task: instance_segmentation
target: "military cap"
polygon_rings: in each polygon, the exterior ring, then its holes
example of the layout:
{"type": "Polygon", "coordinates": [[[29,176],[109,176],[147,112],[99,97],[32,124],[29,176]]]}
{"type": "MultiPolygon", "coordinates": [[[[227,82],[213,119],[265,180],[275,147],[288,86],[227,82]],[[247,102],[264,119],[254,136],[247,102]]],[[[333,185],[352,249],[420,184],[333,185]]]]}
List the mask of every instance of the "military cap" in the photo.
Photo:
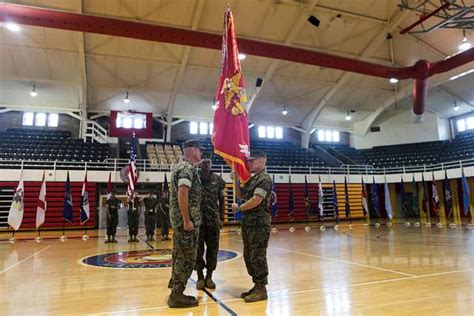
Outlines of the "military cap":
{"type": "Polygon", "coordinates": [[[267,155],[264,151],[260,150],[253,150],[250,152],[250,156],[246,159],[251,160],[257,159],[260,158],[266,158],[267,156],[267,155]]]}
{"type": "Polygon", "coordinates": [[[203,150],[203,148],[199,143],[198,141],[194,139],[192,139],[185,141],[183,144],[183,148],[189,148],[194,147],[203,150]]]}

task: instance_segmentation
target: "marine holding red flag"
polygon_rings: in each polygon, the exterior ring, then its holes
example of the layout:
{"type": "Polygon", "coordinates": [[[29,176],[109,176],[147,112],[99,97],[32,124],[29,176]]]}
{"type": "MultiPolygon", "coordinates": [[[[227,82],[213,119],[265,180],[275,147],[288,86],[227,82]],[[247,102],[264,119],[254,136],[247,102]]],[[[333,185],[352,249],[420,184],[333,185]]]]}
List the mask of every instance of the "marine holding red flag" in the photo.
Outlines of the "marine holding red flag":
{"type": "Polygon", "coordinates": [[[221,72],[215,100],[217,108],[214,115],[214,126],[212,138],[215,153],[219,155],[226,161],[229,166],[234,166],[236,174],[239,176],[241,183],[245,183],[250,177],[250,173],[246,159],[249,155],[250,145],[249,138],[248,117],[245,106],[247,99],[245,91],[243,75],[241,69],[232,13],[228,7],[225,13],[222,52],[221,72]]]}

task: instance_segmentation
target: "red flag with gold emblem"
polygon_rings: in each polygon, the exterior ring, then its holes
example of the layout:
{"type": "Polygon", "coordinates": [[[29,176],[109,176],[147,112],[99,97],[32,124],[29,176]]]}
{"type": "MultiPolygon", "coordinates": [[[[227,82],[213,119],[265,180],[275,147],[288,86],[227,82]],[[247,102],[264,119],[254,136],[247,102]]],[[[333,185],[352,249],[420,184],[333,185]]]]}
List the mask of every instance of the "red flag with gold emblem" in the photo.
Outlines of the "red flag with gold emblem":
{"type": "Polygon", "coordinates": [[[250,172],[248,167],[246,158],[248,157],[250,145],[249,138],[248,117],[245,106],[247,100],[243,75],[241,69],[232,13],[228,7],[225,13],[223,38],[222,53],[221,72],[216,97],[216,108],[214,116],[214,126],[212,138],[214,146],[214,152],[219,155],[226,161],[229,166],[234,167],[242,183],[245,183],[250,177],[250,172]]]}

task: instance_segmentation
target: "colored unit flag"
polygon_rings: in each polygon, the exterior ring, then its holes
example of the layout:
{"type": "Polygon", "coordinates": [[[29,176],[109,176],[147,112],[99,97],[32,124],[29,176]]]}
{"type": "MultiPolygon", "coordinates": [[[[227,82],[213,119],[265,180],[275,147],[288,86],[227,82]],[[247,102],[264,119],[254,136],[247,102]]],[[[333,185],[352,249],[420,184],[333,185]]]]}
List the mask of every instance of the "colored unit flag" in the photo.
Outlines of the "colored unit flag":
{"type": "Polygon", "coordinates": [[[112,189],[111,176],[111,172],[109,172],[108,182],[107,189],[107,195],[106,199],[109,200],[111,199],[112,195],[112,189]]]}
{"type": "Polygon", "coordinates": [[[419,202],[418,187],[413,174],[412,187],[412,208],[414,212],[415,216],[415,218],[419,218],[419,202]]]}
{"type": "Polygon", "coordinates": [[[337,193],[336,183],[334,179],[333,182],[333,205],[335,213],[335,216],[336,224],[339,224],[340,220],[339,219],[339,212],[338,208],[337,193]]]}
{"type": "Polygon", "coordinates": [[[128,182],[127,195],[130,201],[133,197],[135,193],[135,187],[138,180],[138,171],[137,171],[135,162],[136,160],[136,141],[135,132],[133,132],[132,136],[130,154],[130,163],[128,173],[128,182]]]}
{"type": "Polygon", "coordinates": [[[319,216],[321,220],[324,218],[324,194],[322,185],[320,176],[319,178],[318,189],[318,204],[319,216]]]}
{"type": "Polygon", "coordinates": [[[306,211],[307,217],[309,217],[312,215],[313,211],[312,203],[311,198],[309,193],[309,189],[306,174],[305,177],[305,184],[304,191],[305,195],[304,199],[306,211]]]}
{"type": "Polygon", "coordinates": [[[392,205],[391,201],[390,194],[389,186],[385,179],[384,189],[385,197],[385,208],[387,215],[388,219],[391,220],[393,219],[393,212],[392,205]]]}
{"type": "Polygon", "coordinates": [[[375,177],[373,177],[373,183],[371,189],[371,199],[372,205],[374,209],[375,213],[379,218],[381,217],[380,210],[380,206],[378,196],[378,186],[375,182],[375,177]]]}
{"type": "Polygon", "coordinates": [[[288,214],[291,220],[293,221],[294,219],[294,199],[292,186],[291,179],[291,175],[289,178],[289,190],[288,207],[288,214]]]}
{"type": "Polygon", "coordinates": [[[433,174],[432,189],[432,196],[433,210],[435,213],[435,214],[439,216],[440,212],[440,202],[437,185],[433,174]]]}
{"type": "Polygon", "coordinates": [[[8,218],[8,225],[12,227],[15,231],[19,229],[21,225],[23,219],[24,209],[24,184],[21,178],[20,181],[15,191],[12,203],[9,211],[8,218]]]}
{"type": "Polygon", "coordinates": [[[462,180],[461,178],[462,183],[463,201],[463,205],[462,205],[464,213],[465,217],[466,216],[469,214],[470,210],[470,190],[468,182],[466,176],[465,178],[464,170],[462,170],[462,180]]]}
{"type": "Polygon", "coordinates": [[[43,172],[42,182],[39,194],[37,203],[36,216],[36,227],[37,229],[44,224],[45,220],[45,214],[47,209],[46,194],[46,187],[45,172],[43,172]]]}
{"type": "Polygon", "coordinates": [[[273,174],[272,189],[270,201],[271,205],[271,212],[272,218],[276,218],[278,213],[277,200],[277,195],[275,185],[275,177],[273,174]]]}
{"type": "Polygon", "coordinates": [[[422,173],[422,210],[425,214],[429,215],[430,209],[429,211],[428,195],[428,191],[427,184],[424,178],[424,176],[422,173]]]}
{"type": "Polygon", "coordinates": [[[89,196],[87,190],[87,172],[86,172],[83,184],[81,195],[80,215],[80,219],[81,225],[85,224],[89,219],[90,215],[89,198],[89,196]]]}
{"type": "Polygon", "coordinates": [[[447,172],[445,168],[445,177],[443,183],[444,204],[445,208],[445,214],[447,214],[447,219],[450,219],[452,215],[453,217],[452,197],[452,193],[450,185],[449,180],[447,177],[447,172]]]}
{"type": "Polygon", "coordinates": [[[64,220],[65,220],[72,223],[73,219],[73,204],[71,190],[71,182],[70,184],[69,170],[67,173],[67,178],[65,186],[64,204],[63,211],[63,216],[64,220]]]}
{"type": "Polygon", "coordinates": [[[243,75],[241,69],[232,13],[229,8],[225,11],[222,48],[221,71],[215,99],[215,109],[213,127],[212,142],[214,146],[214,152],[222,157],[230,167],[234,168],[242,183],[247,182],[251,175],[247,164],[250,148],[249,130],[248,126],[249,124],[248,117],[245,106],[247,100],[243,75]]]}
{"type": "Polygon", "coordinates": [[[361,182],[362,184],[362,206],[363,214],[365,217],[368,213],[369,208],[368,206],[367,193],[367,189],[363,179],[363,177],[361,182]]]}
{"type": "Polygon", "coordinates": [[[345,177],[345,183],[344,181],[345,188],[344,186],[345,194],[345,214],[346,218],[350,217],[350,210],[349,195],[348,188],[347,177],[345,177]]]}

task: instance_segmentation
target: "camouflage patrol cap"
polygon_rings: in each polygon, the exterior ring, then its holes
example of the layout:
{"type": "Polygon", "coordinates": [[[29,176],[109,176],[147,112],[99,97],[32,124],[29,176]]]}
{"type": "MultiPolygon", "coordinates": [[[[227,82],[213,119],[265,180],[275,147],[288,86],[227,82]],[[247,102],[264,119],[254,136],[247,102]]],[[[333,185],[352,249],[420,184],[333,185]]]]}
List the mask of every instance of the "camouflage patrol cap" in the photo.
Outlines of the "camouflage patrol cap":
{"type": "Polygon", "coordinates": [[[260,158],[267,158],[267,154],[264,151],[260,150],[254,150],[250,152],[250,156],[246,159],[249,160],[254,160],[260,158]]]}
{"type": "Polygon", "coordinates": [[[183,144],[183,149],[187,148],[191,148],[192,147],[197,148],[201,150],[203,150],[203,148],[198,141],[194,139],[192,139],[185,141],[183,144]]]}

